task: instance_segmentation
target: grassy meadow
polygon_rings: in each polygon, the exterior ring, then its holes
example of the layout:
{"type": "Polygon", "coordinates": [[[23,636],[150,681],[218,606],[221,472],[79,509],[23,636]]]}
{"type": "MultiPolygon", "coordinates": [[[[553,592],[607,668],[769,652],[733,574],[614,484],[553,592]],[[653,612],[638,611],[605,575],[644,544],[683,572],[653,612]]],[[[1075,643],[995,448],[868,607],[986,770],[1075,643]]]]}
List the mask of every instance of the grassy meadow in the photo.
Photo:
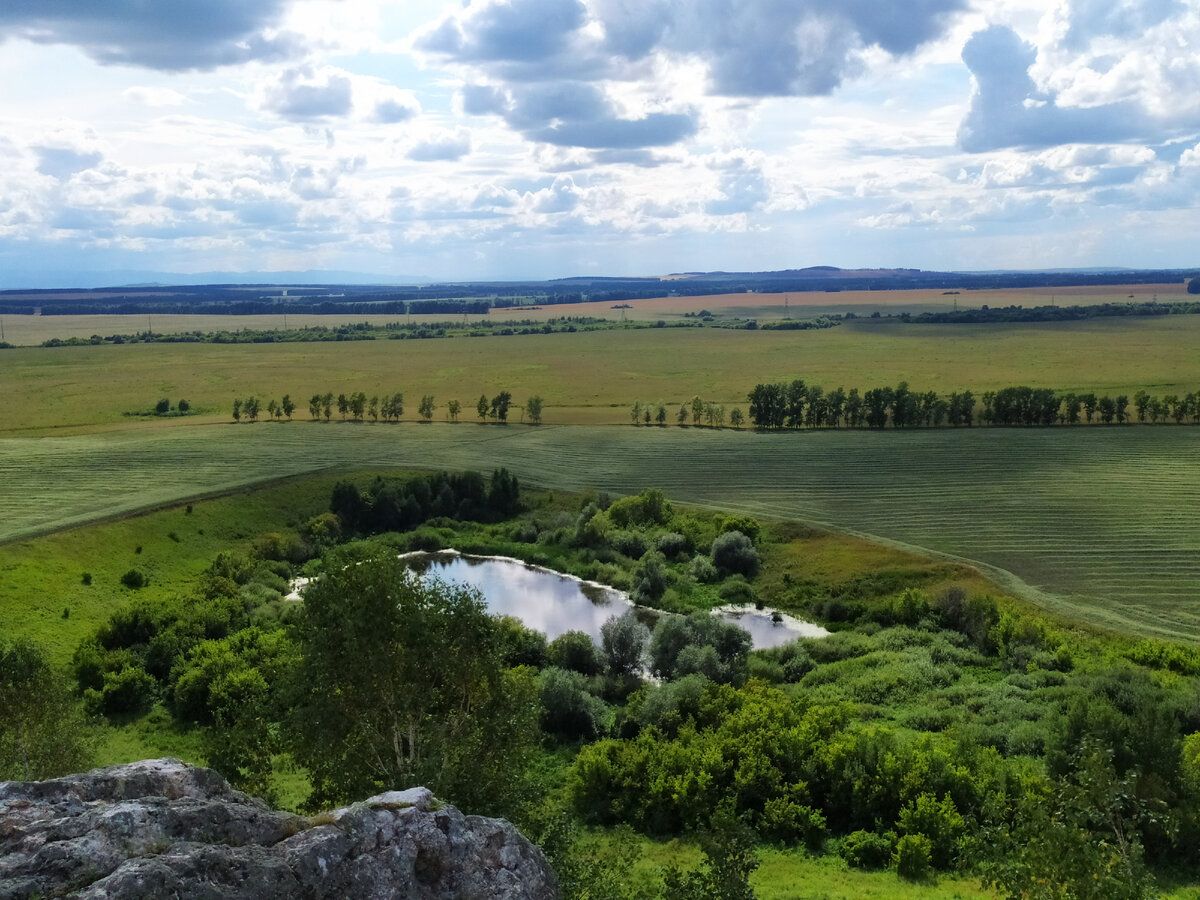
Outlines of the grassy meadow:
{"type": "MultiPolygon", "coordinates": [[[[805,521],[981,563],[1008,587],[1054,611],[1113,628],[1172,637],[1200,639],[1200,613],[1194,607],[1200,581],[1200,431],[1192,428],[993,429],[775,434],[689,429],[491,426],[294,424],[190,426],[122,430],[98,435],[0,439],[0,477],[21,489],[0,492],[0,540],[14,540],[37,533],[277,477],[333,467],[510,468],[526,481],[554,489],[598,488],[620,493],[657,486],[679,501],[764,516],[805,521]]],[[[113,541],[116,574],[128,568],[128,548],[113,541]]],[[[8,566],[25,544],[0,546],[0,567],[8,566]]],[[[46,600],[46,616],[60,615],[63,603],[46,600]]],[[[78,578],[73,565],[60,578],[78,578]]]]}
{"type": "Polygon", "coordinates": [[[1104,393],[1185,394],[1200,387],[1200,315],[1159,319],[1100,319],[1082,322],[1002,325],[907,325],[897,322],[858,322],[820,331],[762,332],[715,329],[637,329],[586,333],[422,340],[246,345],[134,345],[0,350],[0,394],[6,399],[0,433],[59,433],[110,428],[132,422],[126,414],[146,411],[161,397],[188,399],[198,416],[151,423],[156,426],[227,420],[232,397],[256,394],[264,400],[290,393],[306,419],[307,397],[316,392],[405,393],[411,419],[420,395],[433,394],[441,406],[435,418],[443,418],[445,400],[458,397],[468,420],[479,393],[510,389],[518,405],[535,393],[546,398],[545,422],[556,424],[611,424],[628,422],[628,406],[635,400],[678,403],[695,395],[730,406],[744,404],[746,392],[757,382],[803,378],[810,383],[861,388],[907,380],[915,391],[987,390],[1015,384],[1104,393]]]}

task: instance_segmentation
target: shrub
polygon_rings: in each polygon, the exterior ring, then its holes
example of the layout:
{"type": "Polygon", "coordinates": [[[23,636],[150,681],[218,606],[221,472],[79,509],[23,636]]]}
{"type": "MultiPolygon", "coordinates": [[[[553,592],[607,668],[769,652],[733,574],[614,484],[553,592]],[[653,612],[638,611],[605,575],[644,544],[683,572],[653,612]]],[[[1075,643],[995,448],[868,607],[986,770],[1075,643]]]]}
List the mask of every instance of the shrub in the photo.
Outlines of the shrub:
{"type": "Polygon", "coordinates": [[[699,583],[708,584],[714,583],[719,580],[721,574],[708,556],[697,555],[692,560],[688,567],[688,574],[699,583]]]}
{"type": "Polygon", "coordinates": [[[635,603],[649,605],[661,599],[670,583],[670,576],[663,559],[658,553],[644,557],[635,568],[633,575],[634,585],[631,598],[635,603]]]}
{"type": "Polygon", "coordinates": [[[819,853],[827,835],[827,825],[823,813],[786,797],[772,797],[765,802],[760,820],[760,832],[768,839],[784,844],[802,843],[810,852],[819,853]]]}
{"type": "Polygon", "coordinates": [[[145,712],[154,702],[157,685],[153,677],[140,666],[130,665],[115,672],[105,673],[100,694],[100,711],[107,715],[145,712]]]}
{"type": "Polygon", "coordinates": [[[325,512],[311,518],[303,525],[301,532],[303,537],[317,555],[336,545],[342,539],[342,523],[338,516],[331,512],[325,512]]]}
{"type": "Polygon", "coordinates": [[[692,673],[701,673],[715,681],[738,682],[744,679],[751,642],[749,634],[735,625],[707,613],[697,612],[687,617],[675,616],[662,616],[656,624],[650,643],[650,655],[653,671],[663,678],[671,678],[692,673]]]}
{"type": "Polygon", "coordinates": [[[576,672],[588,677],[600,675],[604,669],[604,659],[599,649],[589,635],[581,631],[568,631],[549,643],[547,656],[549,663],[556,667],[576,672]]]}
{"type": "Polygon", "coordinates": [[[664,525],[669,522],[673,514],[672,507],[661,490],[646,490],[637,495],[616,500],[607,508],[607,515],[612,522],[619,527],[664,525]]]}
{"type": "Polygon", "coordinates": [[[676,659],[674,670],[677,675],[700,674],[713,681],[725,680],[722,676],[722,664],[716,650],[711,646],[688,645],[681,650],[676,659]]]}
{"type": "Polygon", "coordinates": [[[731,531],[720,535],[713,542],[711,553],[712,561],[718,570],[726,574],[742,574],[752,578],[758,571],[760,563],[758,554],[750,538],[739,531],[731,531]]]}
{"type": "Polygon", "coordinates": [[[718,529],[719,534],[738,532],[748,536],[753,542],[757,544],[761,531],[761,524],[755,519],[748,516],[727,516],[722,519],[718,529]]]}
{"type": "Polygon", "coordinates": [[[609,671],[612,675],[619,676],[637,674],[643,668],[647,643],[651,632],[636,617],[634,611],[630,610],[621,616],[611,618],[602,625],[602,646],[609,671]]]}
{"type": "Polygon", "coordinates": [[[911,587],[903,591],[891,603],[891,617],[894,622],[906,625],[915,625],[929,610],[928,600],[922,592],[911,587]]]}
{"type": "Polygon", "coordinates": [[[121,580],[122,585],[133,590],[140,589],[146,586],[149,580],[147,576],[139,570],[135,569],[131,569],[122,575],[121,580]]]}
{"type": "Polygon", "coordinates": [[[621,530],[615,530],[609,534],[608,541],[611,547],[620,553],[632,559],[640,559],[646,554],[648,547],[646,539],[640,534],[636,532],[621,530]]]}
{"type": "Polygon", "coordinates": [[[701,675],[693,674],[656,686],[647,686],[642,693],[640,703],[631,707],[637,724],[642,728],[654,727],[668,737],[674,737],[682,725],[689,721],[699,723],[701,719],[705,694],[711,684],[710,680],[701,675]]]}
{"type": "Polygon", "coordinates": [[[883,835],[871,831],[857,830],[846,836],[841,843],[841,855],[849,867],[864,869],[881,869],[887,867],[892,855],[895,838],[890,832],[883,835]]]}
{"type": "Polygon", "coordinates": [[[935,868],[944,869],[952,866],[957,842],[965,827],[965,821],[948,794],[939,801],[931,793],[923,793],[901,811],[898,826],[899,833],[909,836],[922,836],[927,840],[929,861],[935,868]]]}
{"type": "Polygon", "coordinates": [[[578,673],[556,668],[547,668],[541,674],[539,680],[539,695],[542,708],[541,721],[543,729],[550,733],[569,740],[592,740],[603,735],[606,730],[607,705],[588,692],[586,679],[578,673]]]}
{"type": "Polygon", "coordinates": [[[306,548],[300,538],[296,535],[291,533],[268,532],[261,535],[254,540],[252,553],[261,559],[297,563],[304,562],[307,556],[306,548]]]}
{"type": "Polygon", "coordinates": [[[756,596],[751,586],[740,576],[736,576],[720,586],[718,594],[721,599],[727,603],[738,605],[747,605],[756,603],[756,596]]]}
{"type": "Polygon", "coordinates": [[[532,522],[527,521],[516,524],[511,531],[511,537],[513,541],[520,543],[536,543],[539,536],[539,531],[537,525],[532,522]]]}
{"type": "Polygon", "coordinates": [[[190,403],[185,399],[180,399],[177,404],[177,408],[180,413],[186,413],[190,411],[190,403]]]}
{"type": "Polygon", "coordinates": [[[81,581],[84,586],[90,586],[93,582],[93,578],[92,573],[88,572],[82,573],[81,581]]]}
{"type": "Polygon", "coordinates": [[[545,635],[524,626],[520,620],[509,616],[499,617],[498,627],[502,657],[509,667],[524,665],[539,668],[546,666],[548,658],[548,647],[545,635]]]}
{"type": "Polygon", "coordinates": [[[748,677],[763,680],[775,684],[783,683],[787,680],[782,666],[777,661],[758,655],[752,655],[748,661],[748,677]]]}
{"type": "Polygon", "coordinates": [[[691,542],[683,535],[676,532],[666,532],[658,537],[655,544],[657,551],[670,560],[676,560],[682,558],[691,551],[691,542]]]}
{"type": "Polygon", "coordinates": [[[159,415],[164,415],[170,411],[170,399],[164,398],[158,401],[155,406],[155,413],[159,415]]]}
{"type": "Polygon", "coordinates": [[[896,845],[892,860],[900,877],[913,881],[923,881],[928,879],[931,873],[931,843],[925,835],[912,834],[901,837],[896,845]]]}
{"type": "Polygon", "coordinates": [[[407,536],[407,547],[409,551],[435,552],[444,548],[445,540],[437,531],[427,527],[417,529],[407,536]]]}

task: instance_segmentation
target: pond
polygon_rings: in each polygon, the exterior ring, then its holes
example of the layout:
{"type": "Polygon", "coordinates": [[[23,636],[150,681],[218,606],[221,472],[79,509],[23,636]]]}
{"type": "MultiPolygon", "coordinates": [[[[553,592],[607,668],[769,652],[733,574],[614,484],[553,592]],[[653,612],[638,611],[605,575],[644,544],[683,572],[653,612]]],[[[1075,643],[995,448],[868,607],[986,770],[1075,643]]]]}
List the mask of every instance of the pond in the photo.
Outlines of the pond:
{"type": "MultiPolygon", "coordinates": [[[[636,608],[639,617],[651,628],[659,612],[641,607],[635,607],[622,591],[513,559],[464,555],[451,550],[434,553],[411,553],[405,557],[412,569],[450,583],[472,586],[479,590],[492,614],[513,616],[551,640],[570,630],[584,631],[599,643],[603,622],[636,608]]],[[[727,607],[714,612],[750,632],[755,650],[779,646],[797,638],[825,636],[829,633],[819,626],[767,610],[727,607]]]]}

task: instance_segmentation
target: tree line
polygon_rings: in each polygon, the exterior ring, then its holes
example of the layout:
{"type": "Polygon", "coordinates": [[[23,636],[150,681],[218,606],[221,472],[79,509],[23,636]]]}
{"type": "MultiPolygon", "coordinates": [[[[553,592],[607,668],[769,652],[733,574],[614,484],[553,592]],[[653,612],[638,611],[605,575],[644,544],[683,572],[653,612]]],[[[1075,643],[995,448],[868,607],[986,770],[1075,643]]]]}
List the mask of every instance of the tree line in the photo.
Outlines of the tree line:
{"type": "Polygon", "coordinates": [[[727,423],[735,428],[741,428],[746,421],[745,416],[741,409],[736,407],[727,411],[725,405],[707,401],[695,395],[690,401],[682,402],[677,409],[662,402],[656,403],[637,401],[629,408],[631,423],[636,426],[667,425],[671,419],[680,427],[691,425],[697,427],[724,428],[727,423]]]}
{"type": "MultiPolygon", "coordinates": [[[[402,392],[368,395],[361,391],[347,393],[315,393],[309,398],[308,411],[311,421],[331,421],[335,411],[342,421],[400,422],[405,415],[405,398],[402,392]]],[[[290,395],[284,394],[281,400],[270,399],[265,404],[256,396],[233,399],[232,416],[235,422],[256,422],[265,413],[272,420],[291,420],[297,408],[290,395]]],[[[505,425],[514,404],[511,392],[503,390],[490,398],[482,393],[474,405],[479,422],[493,421],[505,425]]],[[[532,395],[521,408],[522,420],[535,425],[542,424],[545,405],[541,395],[532,395]]],[[[439,406],[433,394],[421,396],[417,409],[420,421],[431,422],[439,406]]],[[[458,422],[464,406],[458,399],[450,399],[444,404],[446,419],[451,422],[458,422]]]]}
{"type": "Polygon", "coordinates": [[[749,418],[758,429],[846,428],[971,427],[977,422],[994,426],[1043,426],[1089,424],[1163,423],[1200,424],[1200,394],[1154,396],[1140,390],[1131,398],[1124,394],[1114,396],[1017,386],[984,392],[978,397],[969,390],[944,393],[913,391],[905,381],[893,387],[826,391],[822,386],[806,384],[801,378],[788,383],[759,383],[747,394],[749,418]]]}
{"type": "Polygon", "coordinates": [[[1024,307],[1019,305],[1004,307],[990,307],[984,304],[981,308],[916,314],[901,313],[896,317],[907,323],[932,324],[1015,323],[1051,321],[1073,321],[1112,317],[1145,317],[1200,314],[1200,302],[1179,301],[1162,303],[1154,301],[1138,303],[1106,303],[1090,305],[1024,307]]]}

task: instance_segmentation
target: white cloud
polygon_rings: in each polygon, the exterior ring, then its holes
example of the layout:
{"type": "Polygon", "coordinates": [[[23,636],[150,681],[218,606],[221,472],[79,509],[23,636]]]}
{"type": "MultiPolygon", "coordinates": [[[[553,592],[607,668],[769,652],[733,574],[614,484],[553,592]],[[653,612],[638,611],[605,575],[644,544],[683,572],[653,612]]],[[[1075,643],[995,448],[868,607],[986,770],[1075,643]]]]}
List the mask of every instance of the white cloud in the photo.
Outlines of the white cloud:
{"type": "Polygon", "coordinates": [[[130,24],[130,2],[44,0],[41,14],[0,10],[0,76],[7,89],[0,121],[0,267],[51,246],[57,259],[155,268],[330,267],[462,277],[780,266],[814,263],[994,267],[1033,261],[1056,266],[1193,260],[1184,237],[1200,224],[1190,206],[1200,186],[1199,0],[990,0],[986,7],[956,1],[731,0],[472,0],[273,0],[196,30],[196,47],[180,49],[195,3],[130,24]],[[1118,242],[1104,235],[1119,223],[1137,226],[1118,242]]]}

